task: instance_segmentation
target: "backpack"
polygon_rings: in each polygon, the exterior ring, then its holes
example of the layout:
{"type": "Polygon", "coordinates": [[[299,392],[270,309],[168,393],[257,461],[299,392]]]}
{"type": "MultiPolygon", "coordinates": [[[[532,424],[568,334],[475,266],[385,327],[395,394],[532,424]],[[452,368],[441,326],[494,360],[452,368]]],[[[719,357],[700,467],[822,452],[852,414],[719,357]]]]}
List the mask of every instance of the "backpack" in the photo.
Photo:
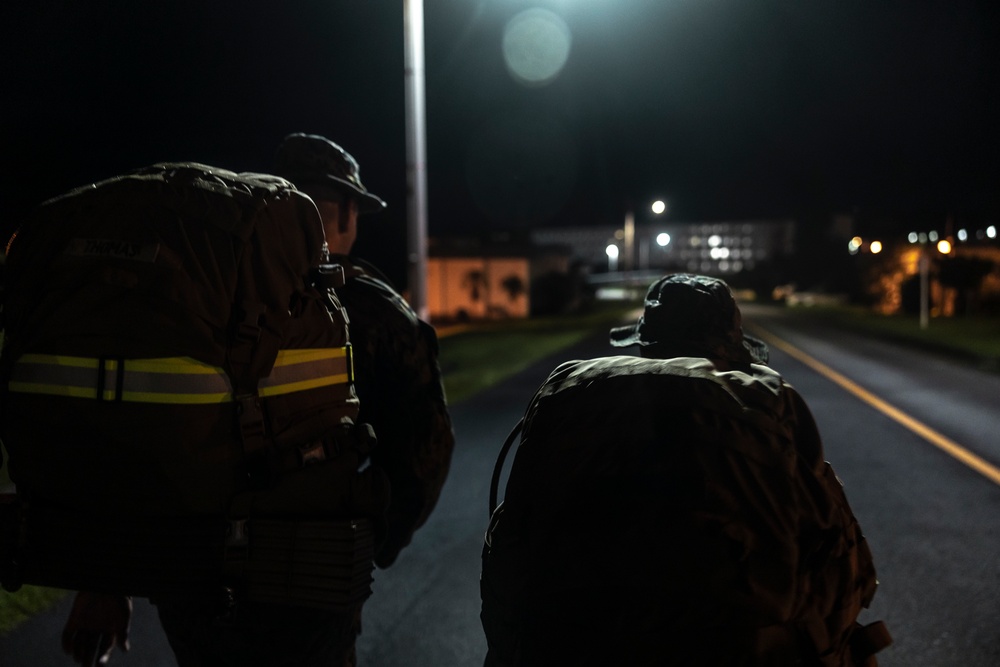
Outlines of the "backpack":
{"type": "Polygon", "coordinates": [[[818,432],[802,398],[772,370],[754,364],[752,372],[717,370],[709,360],[690,358],[664,360],[619,356],[562,363],[541,385],[498,455],[490,490],[490,520],[482,555],[481,618],[488,642],[487,666],[562,664],[859,665],[890,640],[880,622],[862,631],[855,618],[874,596],[876,583],[871,554],[832,468],[823,459],[818,432]],[[520,439],[508,476],[502,503],[496,502],[507,452],[520,439]]]}
{"type": "Polygon", "coordinates": [[[261,174],[240,174],[195,163],[161,163],[69,192],[40,206],[8,243],[5,272],[4,343],[0,358],[0,433],[17,490],[18,526],[0,535],[0,574],[6,587],[30,583],[149,596],[184,588],[238,590],[249,598],[335,607],[352,604],[370,593],[371,556],[388,496],[378,470],[357,471],[375,440],[370,430],[358,424],[347,322],[334,291],[344,278],[336,266],[320,267],[325,249],[322,224],[313,202],[284,179],[261,174]]]}

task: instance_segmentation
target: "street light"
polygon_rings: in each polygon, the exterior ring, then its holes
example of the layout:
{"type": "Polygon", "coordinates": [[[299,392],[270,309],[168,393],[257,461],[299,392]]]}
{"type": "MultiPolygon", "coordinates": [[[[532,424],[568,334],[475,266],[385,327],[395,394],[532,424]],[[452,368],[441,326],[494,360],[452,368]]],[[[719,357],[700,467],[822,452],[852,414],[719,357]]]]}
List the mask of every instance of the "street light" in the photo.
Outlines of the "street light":
{"type": "Polygon", "coordinates": [[[617,270],[617,262],[619,255],[619,249],[617,245],[613,244],[609,244],[606,248],[605,252],[608,257],[609,263],[608,268],[610,273],[617,270]]]}
{"type": "Polygon", "coordinates": [[[407,181],[408,187],[407,198],[408,282],[411,305],[421,319],[428,319],[427,298],[427,195],[424,54],[424,27],[423,0],[403,0],[404,16],[404,72],[406,100],[406,127],[407,181]]]}

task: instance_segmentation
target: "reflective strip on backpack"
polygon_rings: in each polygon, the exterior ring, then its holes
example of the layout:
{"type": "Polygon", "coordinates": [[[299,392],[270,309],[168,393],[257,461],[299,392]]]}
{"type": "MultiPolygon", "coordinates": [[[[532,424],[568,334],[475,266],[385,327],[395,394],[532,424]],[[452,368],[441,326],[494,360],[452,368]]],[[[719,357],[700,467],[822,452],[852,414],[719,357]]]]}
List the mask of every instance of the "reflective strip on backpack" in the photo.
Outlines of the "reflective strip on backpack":
{"type": "Polygon", "coordinates": [[[353,381],[350,346],[339,348],[298,349],[280,350],[270,375],[260,380],[258,386],[258,393],[262,397],[284,394],[325,386],[347,384],[353,381]]]}
{"type": "MultiPolygon", "coordinates": [[[[186,357],[139,359],[102,359],[62,355],[24,354],[13,365],[8,390],[12,392],[64,396],[97,400],[169,404],[214,404],[233,401],[232,384],[223,369],[186,357]]],[[[279,351],[272,373],[259,382],[259,394],[263,397],[291,393],[317,387],[348,384],[352,381],[350,348],[295,349],[279,351]]]]}

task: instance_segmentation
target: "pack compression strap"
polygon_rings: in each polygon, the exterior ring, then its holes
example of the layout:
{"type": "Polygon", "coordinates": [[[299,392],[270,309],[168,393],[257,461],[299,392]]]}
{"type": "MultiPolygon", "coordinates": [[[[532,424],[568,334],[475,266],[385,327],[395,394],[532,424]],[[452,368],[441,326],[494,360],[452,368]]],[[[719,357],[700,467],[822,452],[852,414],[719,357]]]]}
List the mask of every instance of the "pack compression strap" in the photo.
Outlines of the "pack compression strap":
{"type": "Polygon", "coordinates": [[[498,459],[495,465],[491,481],[489,500],[489,516],[492,517],[498,505],[498,496],[500,479],[504,465],[503,464],[510,449],[522,429],[524,420],[522,418],[514,427],[505,440],[498,455],[498,459]]]}
{"type": "MultiPolygon", "coordinates": [[[[169,404],[205,404],[230,402],[234,400],[231,382],[223,370],[188,357],[141,359],[94,358],[30,353],[23,355],[14,363],[8,388],[10,392],[64,396],[97,400],[169,404]]],[[[350,346],[337,348],[291,349],[279,351],[272,373],[258,382],[258,394],[263,397],[285,394],[326,386],[350,384],[353,380],[350,346]]]]}

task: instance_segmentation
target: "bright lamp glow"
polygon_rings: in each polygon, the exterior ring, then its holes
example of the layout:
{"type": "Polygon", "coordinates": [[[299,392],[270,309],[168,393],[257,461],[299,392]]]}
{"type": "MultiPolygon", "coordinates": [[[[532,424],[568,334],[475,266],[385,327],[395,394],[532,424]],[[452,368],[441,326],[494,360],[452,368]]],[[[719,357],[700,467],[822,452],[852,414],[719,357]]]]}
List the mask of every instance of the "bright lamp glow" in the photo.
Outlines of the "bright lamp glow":
{"type": "Polygon", "coordinates": [[[659,215],[665,212],[666,208],[666,204],[661,200],[657,200],[652,203],[651,209],[654,214],[659,215]]]}
{"type": "Polygon", "coordinates": [[[667,233],[659,233],[656,238],[656,242],[659,246],[664,247],[670,243],[671,239],[670,235],[667,233]]]}
{"type": "Polygon", "coordinates": [[[942,239],[937,244],[937,250],[942,254],[948,254],[951,252],[952,248],[951,244],[948,240],[942,239]]]}
{"type": "Polygon", "coordinates": [[[503,54],[509,71],[515,79],[526,85],[533,86],[545,85],[550,82],[560,73],[568,58],[571,45],[571,33],[565,22],[553,12],[538,8],[523,11],[510,20],[505,29],[502,42],[503,54]]]}
{"type": "Polygon", "coordinates": [[[619,249],[617,245],[611,244],[606,247],[606,252],[607,256],[611,259],[617,259],[619,255],[619,249]]]}
{"type": "Polygon", "coordinates": [[[874,254],[878,254],[882,251],[883,247],[881,242],[876,240],[871,242],[870,247],[870,252],[874,254]]]}

